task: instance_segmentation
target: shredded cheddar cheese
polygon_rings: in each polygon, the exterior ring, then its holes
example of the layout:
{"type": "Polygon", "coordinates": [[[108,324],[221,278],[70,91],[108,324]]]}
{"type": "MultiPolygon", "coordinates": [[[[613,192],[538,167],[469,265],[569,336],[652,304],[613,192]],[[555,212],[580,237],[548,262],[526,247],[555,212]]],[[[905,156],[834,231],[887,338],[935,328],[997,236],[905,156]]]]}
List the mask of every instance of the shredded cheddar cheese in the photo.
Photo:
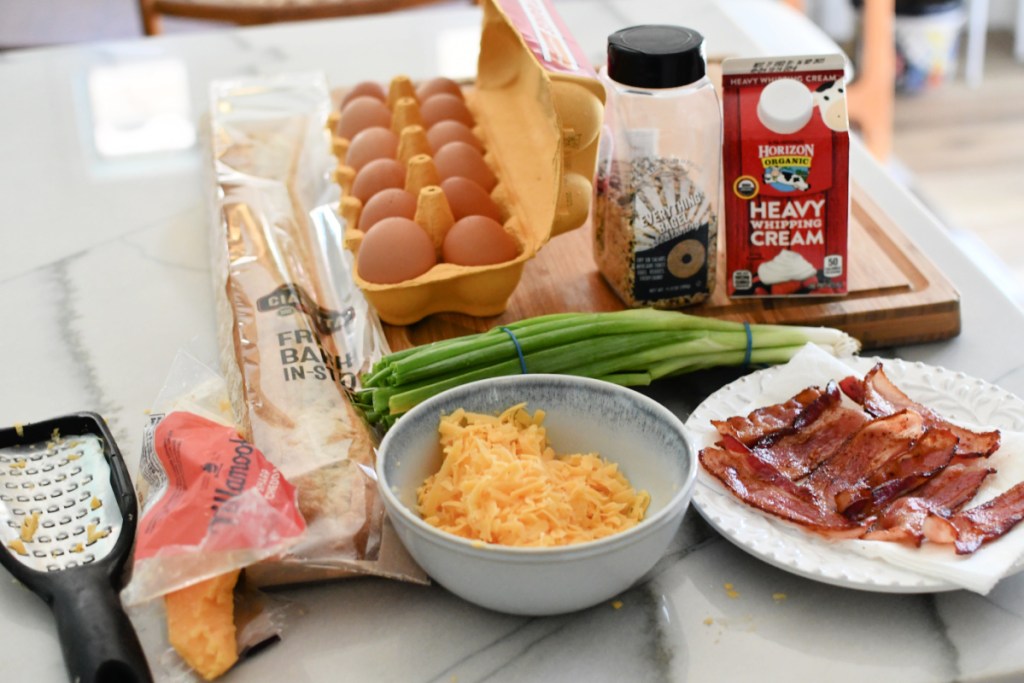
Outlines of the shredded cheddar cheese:
{"type": "Polygon", "coordinates": [[[19,533],[20,539],[24,542],[31,542],[39,526],[40,520],[40,513],[36,511],[30,515],[23,518],[19,533]]]}
{"type": "Polygon", "coordinates": [[[548,445],[542,409],[531,415],[521,403],[496,416],[458,410],[440,419],[439,430],[444,459],[439,471],[429,477],[418,490],[418,511],[427,523],[473,541],[512,546],[558,546],[599,539],[635,526],[643,518],[651,499],[646,491],[636,492],[615,464],[607,462],[594,453],[559,455],[548,445]]]}
{"type": "Polygon", "coordinates": [[[108,536],[110,532],[109,529],[98,529],[97,524],[93,523],[88,525],[87,532],[87,544],[91,545],[93,543],[108,536]]]}
{"type": "Polygon", "coordinates": [[[23,541],[19,538],[7,542],[7,547],[14,551],[18,554],[24,556],[28,555],[26,548],[23,541]]]}

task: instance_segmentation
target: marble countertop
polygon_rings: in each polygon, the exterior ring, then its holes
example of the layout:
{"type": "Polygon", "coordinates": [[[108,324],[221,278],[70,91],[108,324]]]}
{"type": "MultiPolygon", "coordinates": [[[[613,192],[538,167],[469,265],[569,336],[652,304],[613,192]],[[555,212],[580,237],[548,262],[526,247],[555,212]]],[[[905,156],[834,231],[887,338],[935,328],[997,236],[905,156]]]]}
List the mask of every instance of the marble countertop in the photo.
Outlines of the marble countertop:
{"type": "MultiPolygon", "coordinates": [[[[480,20],[475,7],[446,7],[399,14],[0,54],[0,90],[7,94],[0,110],[0,175],[3,247],[0,251],[0,422],[8,426],[86,409],[104,414],[127,460],[137,460],[146,413],[180,348],[216,366],[215,321],[207,244],[206,176],[193,128],[204,114],[209,81],[233,76],[323,70],[332,85],[407,73],[414,79],[436,75],[472,76],[480,20]],[[152,140],[113,134],[104,126],[135,115],[141,127],[158,119],[163,142],[181,148],[120,155],[111,153],[152,140]],[[149,80],[132,71],[142,66],[149,80]]],[[[610,604],[567,616],[527,619],[480,610],[437,588],[364,578],[275,592],[287,607],[284,640],[231,670],[224,681],[741,681],[840,681],[910,682],[1024,680],[1024,576],[1009,577],[986,596],[964,591],[909,595],[875,593],[817,583],[769,566],[723,539],[691,509],[667,555],[646,580],[610,604]]],[[[1024,315],[959,247],[942,226],[856,143],[851,152],[851,175],[953,281],[962,295],[962,333],[950,341],[885,350],[890,355],[955,369],[1024,396],[1024,365],[1017,350],[1024,333],[1024,315]]],[[[651,22],[691,25],[705,32],[711,55],[821,52],[831,43],[806,20],[775,3],[752,0],[675,3],[664,0],[559,0],[555,6],[588,55],[600,63],[607,34],[623,26],[651,22]]],[[[67,680],[51,616],[43,602],[9,577],[0,579],[0,631],[9,653],[0,660],[0,680],[45,683],[67,680]]]]}

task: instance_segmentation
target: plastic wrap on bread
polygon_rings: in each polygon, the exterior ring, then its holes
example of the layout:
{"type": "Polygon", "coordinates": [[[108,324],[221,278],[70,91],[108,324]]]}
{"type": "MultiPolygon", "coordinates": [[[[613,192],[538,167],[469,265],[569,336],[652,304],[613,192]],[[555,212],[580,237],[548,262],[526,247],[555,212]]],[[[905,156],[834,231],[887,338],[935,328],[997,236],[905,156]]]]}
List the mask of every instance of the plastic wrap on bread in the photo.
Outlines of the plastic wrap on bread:
{"type": "Polygon", "coordinates": [[[375,437],[351,406],[348,393],[355,385],[357,376],[387,349],[376,316],[350,280],[351,260],[341,246],[341,228],[330,205],[338,200],[329,176],[334,164],[324,130],[331,100],[322,74],[291,74],[286,76],[215,82],[211,88],[211,166],[214,176],[212,248],[222,364],[235,417],[243,432],[298,489],[299,506],[308,526],[304,538],[284,555],[248,569],[246,576],[260,584],[292,583],[354,575],[377,575],[422,582],[426,578],[395,540],[384,517],[373,472],[375,437]]]}

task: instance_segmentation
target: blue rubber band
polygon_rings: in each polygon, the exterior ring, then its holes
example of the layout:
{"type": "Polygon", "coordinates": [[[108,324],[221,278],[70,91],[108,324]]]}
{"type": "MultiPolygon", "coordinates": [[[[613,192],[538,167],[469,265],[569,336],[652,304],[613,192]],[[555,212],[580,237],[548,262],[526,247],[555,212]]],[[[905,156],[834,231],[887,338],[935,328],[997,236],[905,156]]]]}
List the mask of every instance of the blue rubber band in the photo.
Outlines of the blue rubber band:
{"type": "Polygon", "coordinates": [[[752,352],[753,342],[751,326],[747,321],[743,323],[746,336],[746,347],[743,362],[743,367],[749,367],[752,356],[752,352]]]}
{"type": "Polygon", "coordinates": [[[500,327],[499,329],[507,334],[511,339],[515,347],[519,361],[522,374],[528,374],[525,361],[524,355],[519,341],[511,329],[507,327],[500,327]]]}

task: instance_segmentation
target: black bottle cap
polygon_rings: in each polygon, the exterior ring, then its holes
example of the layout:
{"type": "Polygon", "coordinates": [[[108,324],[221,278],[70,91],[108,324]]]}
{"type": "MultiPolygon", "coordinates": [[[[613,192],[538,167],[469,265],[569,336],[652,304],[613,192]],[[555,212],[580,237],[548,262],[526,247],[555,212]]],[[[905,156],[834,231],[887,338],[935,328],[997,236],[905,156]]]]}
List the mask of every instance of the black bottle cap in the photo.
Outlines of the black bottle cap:
{"type": "Polygon", "coordinates": [[[697,31],[683,27],[664,25],[642,25],[619,30],[609,36],[607,50],[608,74],[611,79],[621,84],[646,88],[668,88],[684,86],[700,80],[706,74],[706,66],[703,36],[697,31]]]}

